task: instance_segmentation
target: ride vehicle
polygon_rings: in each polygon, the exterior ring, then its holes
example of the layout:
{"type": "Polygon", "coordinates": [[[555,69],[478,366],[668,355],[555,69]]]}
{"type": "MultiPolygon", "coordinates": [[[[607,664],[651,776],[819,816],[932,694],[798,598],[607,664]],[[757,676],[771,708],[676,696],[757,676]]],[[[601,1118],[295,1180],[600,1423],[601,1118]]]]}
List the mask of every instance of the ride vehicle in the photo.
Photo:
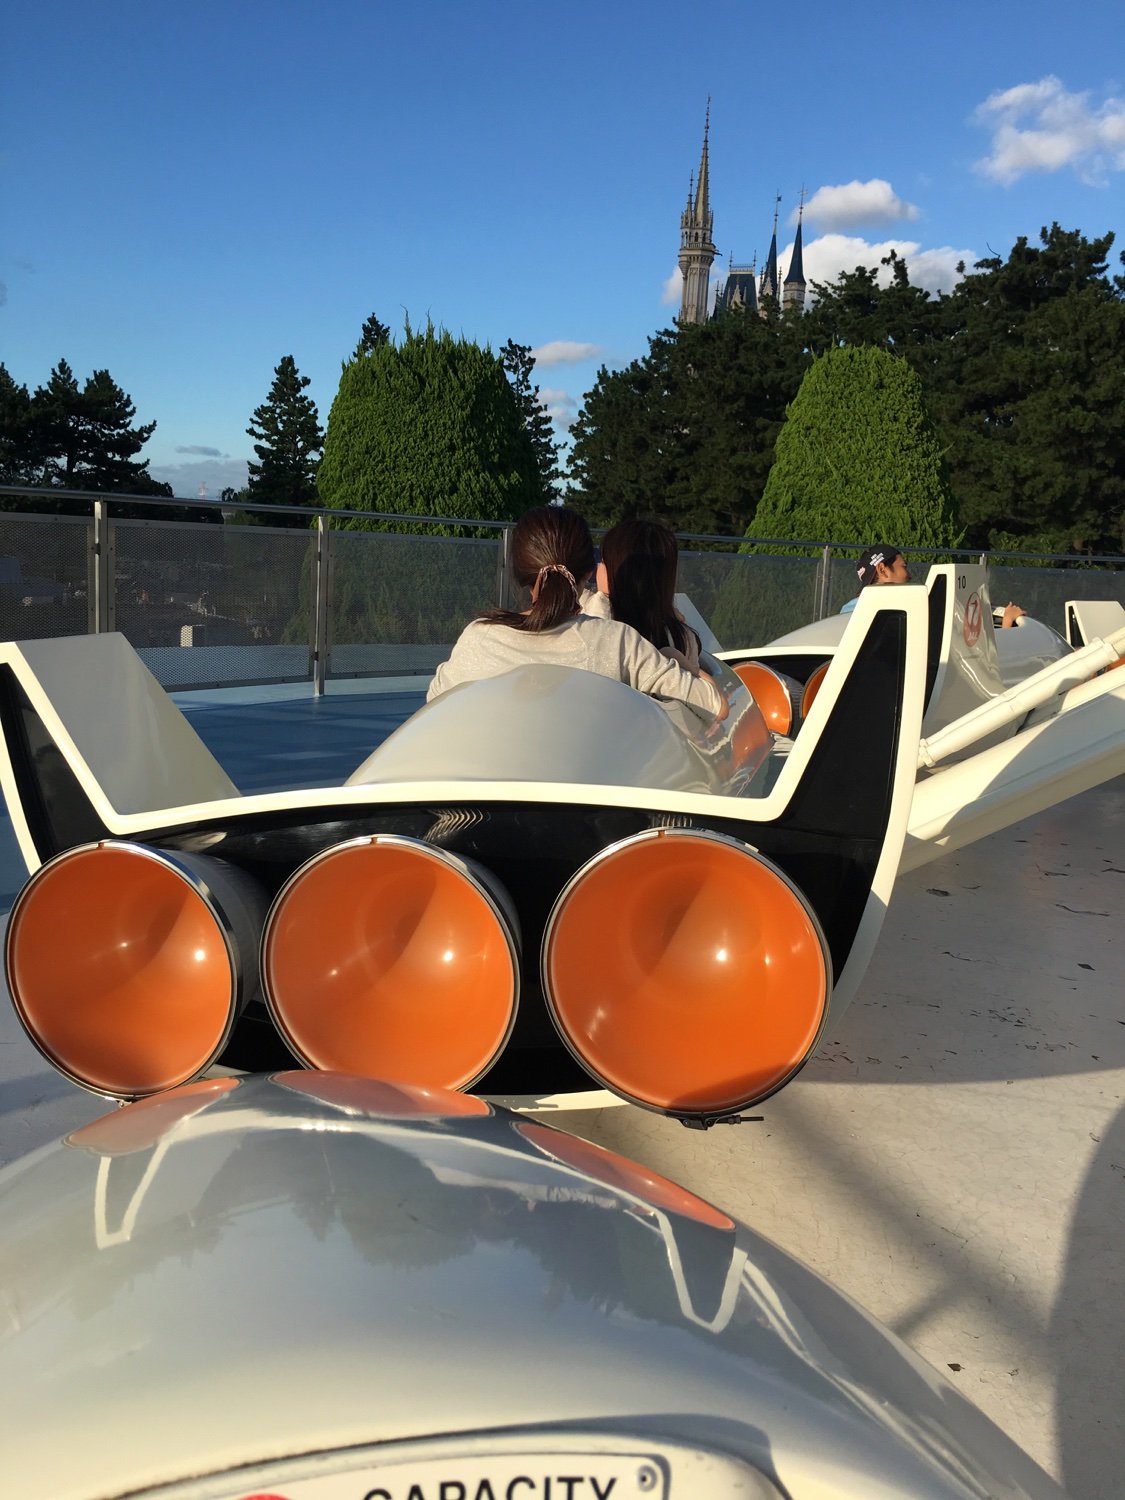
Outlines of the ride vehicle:
{"type": "MultiPolygon", "coordinates": [[[[1002,612],[991,605],[988,570],[982,563],[932,565],[925,583],[929,618],[924,711],[918,757],[919,778],[900,869],[908,871],[1125,772],[1125,684],[1115,672],[1125,661],[1125,608],[1117,601],[1069,601],[1064,605],[1066,637],[1026,614],[1009,629],[995,628],[1002,612]]],[[[851,614],[828,616],[754,649],[717,650],[718,656],[749,686],[774,733],[789,739],[800,731],[844,641],[851,614]]]]}
{"type": "Polygon", "coordinates": [[[266,1077],[204,1079],[116,1110],[0,1171],[0,1383],[4,1494],[24,1500],[556,1500],[1060,1500],[1060,1489],[945,1379],[814,1273],[709,1203],[627,1159],[466,1094],[299,1069],[266,1077]]]}
{"type": "Polygon", "coordinates": [[[831,1010],[850,999],[874,947],[906,836],[922,703],[926,618],[921,590],[866,606],[800,742],[772,776],[773,739],[744,685],[718,665],[730,711],[721,724],[589,672],[537,665],[451,690],[416,712],[340,786],[243,797],[122,636],[24,642],[0,648],[0,776],[29,878],[14,904],[6,936],[6,977],[19,1018],[41,1052],[73,1081],[108,1097],[137,1098],[189,1081],[214,1065],[252,1070],[295,1064],[535,1100],[602,1090],[696,1124],[734,1118],[792,1078],[810,1054],[831,1010]]]}
{"type": "Polygon", "coordinates": [[[243,797],[121,636],[30,642],[0,648],[0,776],[30,877],[14,906],[5,944],[8,985],[21,1022],[43,1054],[77,1084],[114,1098],[138,1098],[188,1081],[216,1065],[249,1070],[298,1064],[535,1102],[598,1090],[700,1126],[737,1119],[793,1079],[857,989],[875,946],[897,873],[1125,770],[1125,676],[1092,676],[1121,646],[1096,642],[1035,674],[1049,684],[1038,709],[999,693],[923,737],[923,711],[962,692],[980,657],[952,647],[958,591],[907,586],[864,590],[796,737],[778,738],[730,665],[714,664],[731,708],[721,725],[589,673],[535,665],[443,693],[379,745],[343,786],[243,797]],[[968,758],[914,781],[954,740],[968,758]]]}

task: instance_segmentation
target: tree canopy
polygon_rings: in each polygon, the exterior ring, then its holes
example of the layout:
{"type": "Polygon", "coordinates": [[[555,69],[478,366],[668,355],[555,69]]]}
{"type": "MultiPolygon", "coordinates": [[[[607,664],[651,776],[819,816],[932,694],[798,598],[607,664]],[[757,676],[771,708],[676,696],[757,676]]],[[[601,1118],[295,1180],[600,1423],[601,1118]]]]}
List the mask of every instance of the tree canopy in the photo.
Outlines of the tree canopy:
{"type": "Polygon", "coordinates": [[[510,380],[535,455],[542,497],[546,501],[557,499],[559,492],[558,483],[561,477],[558,448],[549,415],[540,395],[539,388],[532,380],[535,361],[530,347],[518,344],[510,338],[500,351],[501,362],[510,380]]]}
{"type": "Polygon", "coordinates": [[[892,255],[892,285],[878,288],[874,271],[859,268],[816,290],[818,299],[805,321],[811,346],[866,343],[894,349],[911,363],[921,378],[928,406],[945,453],[952,489],[969,544],[1040,551],[1120,551],[1125,549],[1125,278],[1107,272],[1113,234],[1090,240],[1057,224],[1041,229],[1037,246],[1020,237],[1005,260],[996,255],[976,263],[947,296],[932,297],[910,284],[907,263],[892,255]]]}
{"type": "Polygon", "coordinates": [[[904,359],[872,346],[835,347],[812,361],[776,441],[775,456],[760,504],[746,531],[747,537],[871,542],[885,540],[929,548],[957,546],[960,537],[939,444],[925,409],[920,379],[904,359]]]}
{"type": "Polygon", "coordinates": [[[775,437],[809,360],[795,319],[765,319],[736,307],[715,320],[660,332],[651,339],[649,353],[617,373],[602,367],[575,424],[571,471],[574,501],[594,523],[607,526],[639,515],[659,517],[680,531],[741,535],[754,512],[771,465],[775,437]]]}
{"type": "Polygon", "coordinates": [[[885,260],[891,274],[863,265],[813,289],[816,299],[803,316],[762,318],[734,307],[711,321],[656,333],[645,356],[617,372],[601,369],[574,428],[573,498],[599,524],[636,514],[660,514],[678,530],[741,535],[759,507],[784,414],[812,358],[838,347],[870,346],[899,355],[917,372],[968,544],[1028,550],[1125,551],[1125,277],[1108,273],[1112,234],[1089,240],[1054,223],[1034,244],[1020,237],[1007,256],[982,259],[944,296],[911,285],[908,262],[892,252],[885,260]]]}
{"type": "Polygon", "coordinates": [[[352,358],[358,358],[390,342],[391,335],[389,327],[381,322],[373,312],[365,321],[362,327],[360,337],[352,358]]]}
{"type": "MultiPolygon", "coordinates": [[[[248,501],[280,506],[307,506],[317,503],[316,471],[324,438],[315,404],[304,392],[311,380],[299,374],[294,358],[288,354],[278,363],[266,401],[256,408],[247,431],[253,442],[258,461],[248,464],[248,501]]],[[[307,526],[308,516],[296,515],[288,519],[292,525],[307,526]]],[[[259,518],[278,525],[277,515],[259,518]]]]}
{"type": "MultiPolygon", "coordinates": [[[[418,333],[407,326],[401,343],[383,343],[345,365],[329,417],[318,481],[321,499],[328,507],[403,515],[440,515],[475,520],[512,519],[542,499],[534,449],[500,359],[488,349],[430,326],[418,333]]],[[[371,529],[373,523],[354,518],[345,524],[354,529],[371,529]]]]}
{"type": "MultiPolygon", "coordinates": [[[[57,363],[46,383],[31,395],[0,365],[0,468],[5,483],[133,495],[172,496],[171,487],[150,477],[147,461],[136,458],[156,428],[156,421],[135,425],[136,405],[105,369],[95,370],[81,387],[65,358],[57,363]]],[[[85,512],[85,503],[58,499],[34,502],[32,507],[58,513],[85,512]]],[[[117,507],[117,514],[131,514],[126,507],[117,507]]],[[[20,500],[19,509],[32,503],[20,500]]]]}

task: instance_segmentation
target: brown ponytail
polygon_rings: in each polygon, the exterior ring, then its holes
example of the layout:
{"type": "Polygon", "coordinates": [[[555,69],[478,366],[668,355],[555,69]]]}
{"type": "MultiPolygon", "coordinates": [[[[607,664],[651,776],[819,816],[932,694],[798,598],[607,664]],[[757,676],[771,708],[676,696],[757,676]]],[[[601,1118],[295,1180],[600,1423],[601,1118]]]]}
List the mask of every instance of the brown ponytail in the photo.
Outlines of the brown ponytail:
{"type": "Polygon", "coordinates": [[[579,612],[579,591],[594,569],[594,548],[587,523],[579,513],[564,506],[541,506],[526,512],[517,522],[512,535],[512,564],[514,575],[521,586],[528,589],[537,587],[535,599],[526,615],[515,611],[493,609],[478,617],[489,623],[501,623],[515,629],[536,633],[553,629],[579,612]]]}

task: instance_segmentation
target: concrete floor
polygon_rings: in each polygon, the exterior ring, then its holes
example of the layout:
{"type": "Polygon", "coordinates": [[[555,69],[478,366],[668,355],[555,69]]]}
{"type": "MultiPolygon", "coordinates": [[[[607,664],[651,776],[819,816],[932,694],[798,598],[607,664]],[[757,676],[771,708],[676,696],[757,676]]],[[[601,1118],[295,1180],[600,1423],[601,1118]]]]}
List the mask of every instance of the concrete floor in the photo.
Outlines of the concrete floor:
{"type": "MultiPolygon", "coordinates": [[[[859,996],[797,1081],[764,1108],[764,1122],[697,1133],[631,1107],[552,1115],[551,1121],[639,1160],[726,1208],[814,1267],[881,1319],[941,1370],[1080,1500],[1119,1500],[1125,1489],[1121,1348],[1125,1345],[1125,901],[1125,781],[1117,781],[904,878],[896,889],[878,952],[859,996]]],[[[104,1112],[104,1105],[47,1070],[4,1003],[0,1008],[0,1164],[104,1112]]],[[[335,736],[342,724],[370,749],[361,703],[327,699],[315,733],[335,736]]],[[[216,705],[200,704],[191,719],[217,750],[231,724],[216,705]]]]}

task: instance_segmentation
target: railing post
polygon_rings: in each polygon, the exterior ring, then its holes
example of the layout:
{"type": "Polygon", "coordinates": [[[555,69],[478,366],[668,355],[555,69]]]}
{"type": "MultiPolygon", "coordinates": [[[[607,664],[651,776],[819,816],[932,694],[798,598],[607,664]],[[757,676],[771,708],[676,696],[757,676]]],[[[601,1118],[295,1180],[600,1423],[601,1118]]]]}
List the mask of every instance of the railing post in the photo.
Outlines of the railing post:
{"type": "Polygon", "coordinates": [[[313,633],[313,678],[314,696],[324,695],[330,648],[329,635],[331,577],[330,572],[330,555],[331,537],[325,514],[317,515],[313,633]]]}
{"type": "Polygon", "coordinates": [[[511,552],[513,529],[510,525],[505,527],[501,533],[497,569],[497,597],[498,607],[505,609],[509,608],[509,595],[511,575],[511,552]]]}
{"type": "Polygon", "coordinates": [[[93,533],[91,567],[91,586],[88,592],[88,622],[90,633],[105,633],[115,629],[115,539],[106,501],[96,500],[93,505],[93,533]]]}
{"type": "Polygon", "coordinates": [[[818,595],[815,606],[815,618],[819,619],[824,618],[828,615],[830,606],[830,584],[832,565],[833,561],[831,547],[826,545],[822,550],[821,558],[818,573],[818,595]]]}

